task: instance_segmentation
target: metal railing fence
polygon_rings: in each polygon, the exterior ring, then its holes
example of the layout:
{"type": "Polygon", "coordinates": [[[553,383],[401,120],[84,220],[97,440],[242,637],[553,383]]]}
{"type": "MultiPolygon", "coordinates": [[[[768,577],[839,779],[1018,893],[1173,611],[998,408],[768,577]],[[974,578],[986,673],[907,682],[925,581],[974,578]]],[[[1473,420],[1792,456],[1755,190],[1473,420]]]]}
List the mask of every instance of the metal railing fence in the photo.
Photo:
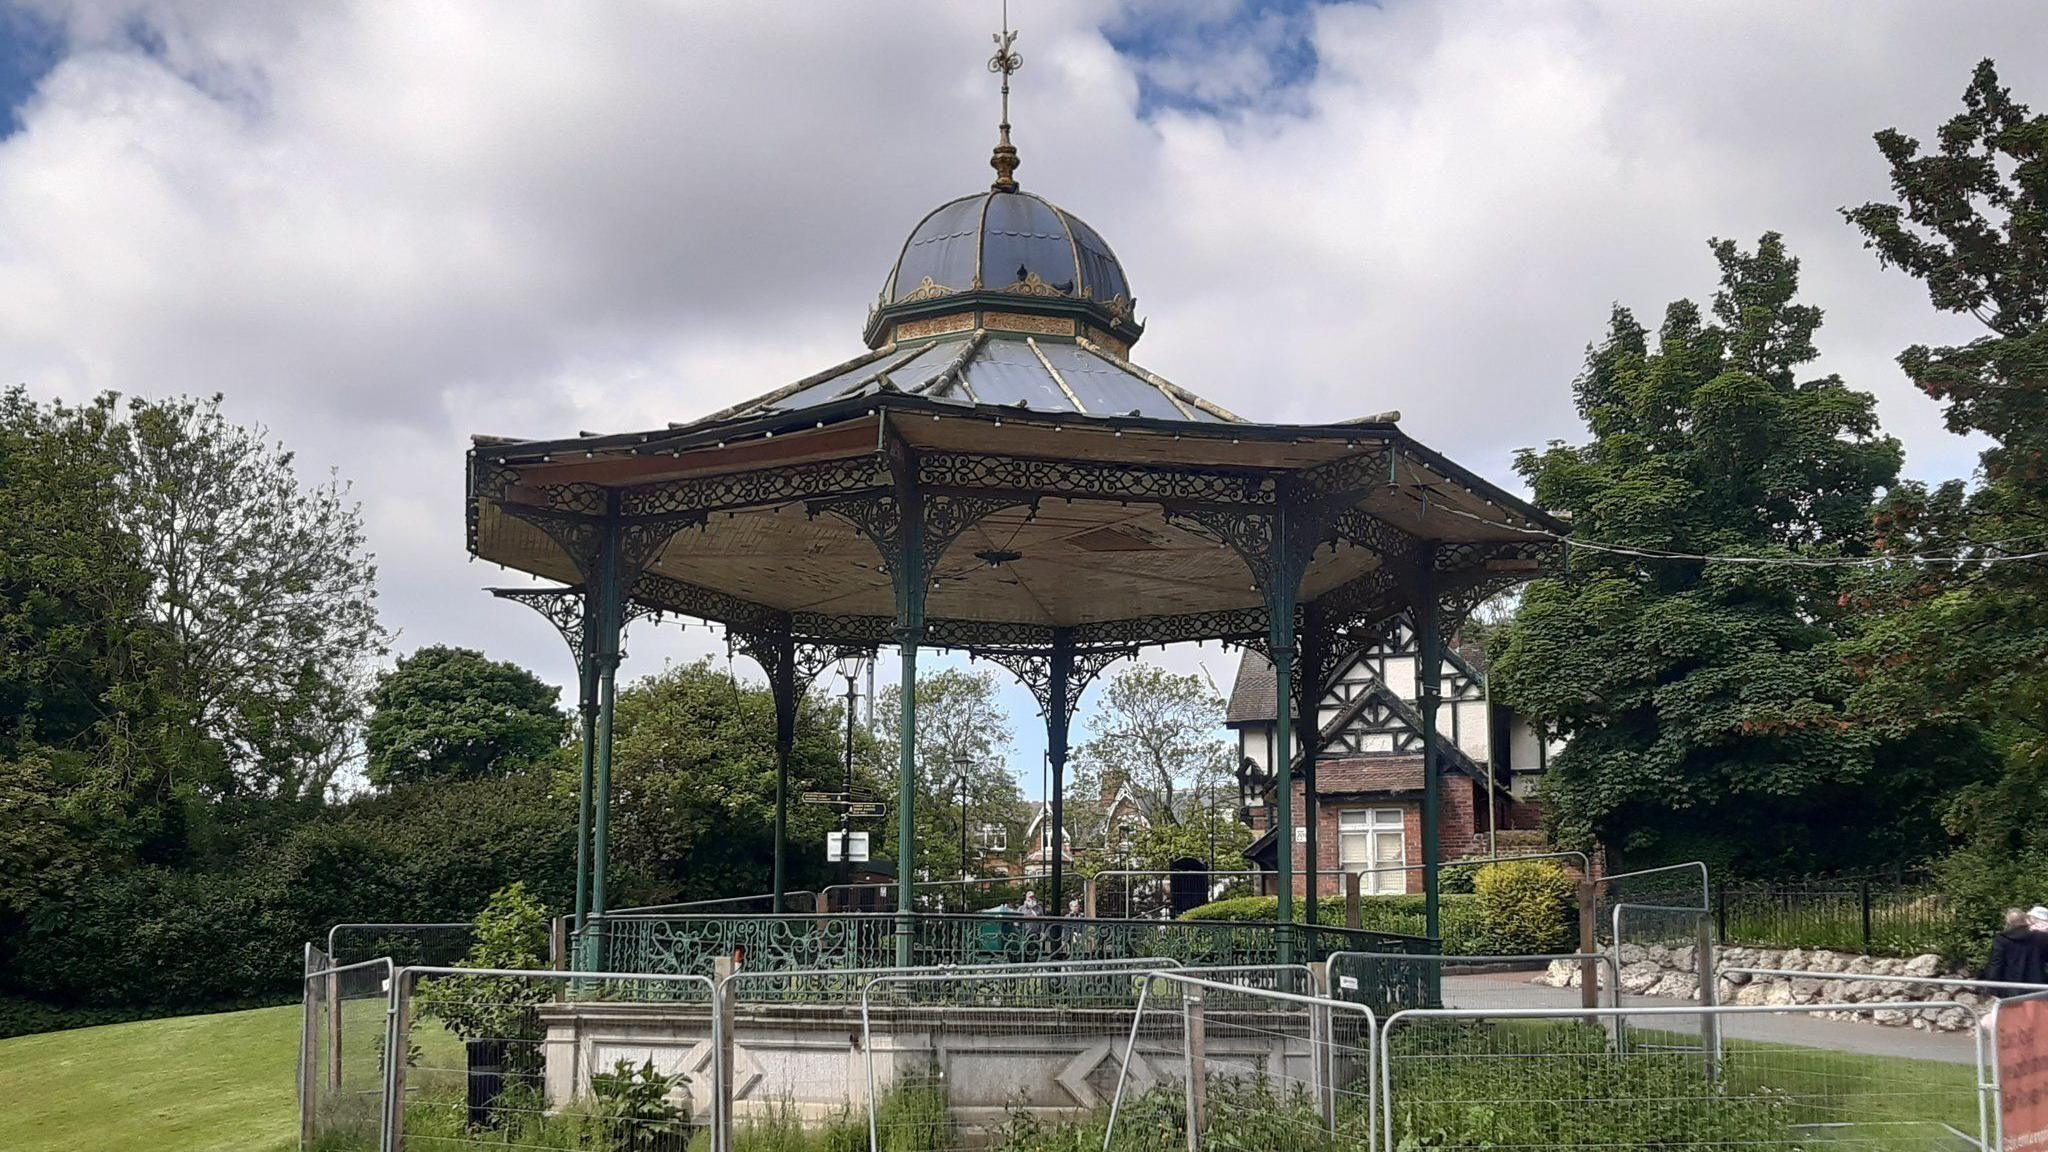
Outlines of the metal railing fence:
{"type": "MultiPolygon", "coordinates": [[[[1050,907],[1049,874],[1036,873],[1017,876],[973,877],[913,882],[913,898],[918,912],[945,913],[979,912],[1005,905],[1014,909],[1030,893],[1046,904],[1043,912],[1050,914],[1059,911],[1050,907]]],[[[891,881],[829,885],[819,890],[816,910],[827,913],[860,911],[895,912],[899,886],[891,881]]],[[[1069,897],[1078,897],[1081,891],[1081,879],[1068,876],[1069,897]]]]}
{"type": "Polygon", "coordinates": [[[1759,882],[1722,883],[1713,890],[1713,910],[1718,936],[1724,943],[1757,947],[1813,949],[1900,956],[1942,951],[1953,932],[1955,911],[1951,903],[1928,878],[1866,875],[1759,882]]]}
{"type": "MultiPolygon", "coordinates": [[[[607,916],[660,914],[667,913],[716,912],[773,914],[775,897],[771,892],[745,895],[616,908],[606,911],[607,916]]],[[[821,910],[820,893],[809,890],[785,890],[783,902],[783,914],[813,914],[821,910]]]]}
{"type": "MultiPolygon", "coordinates": [[[[1853,1005],[1715,1006],[1696,1008],[1409,1010],[1389,1016],[1381,1031],[1379,1100],[1385,1146],[1453,1149],[1778,1148],[1994,1148],[1991,1108],[1995,1086],[1989,1075],[1984,1038],[1975,1028],[1965,1057],[1946,1061],[1877,1054],[1831,1040],[1821,1016],[1853,1005]],[[1720,1053],[1657,1042],[1660,1031],[1690,1031],[1686,1018],[1706,1014],[1729,1039],[1720,1053]],[[1614,1044],[1602,1020],[1631,1040],[1614,1044]]],[[[1948,1002],[1884,1004],[1886,1010],[1927,1014],[1962,1007],[1948,1002]]]]}
{"type": "MultiPolygon", "coordinates": [[[[1282,932],[1290,934],[1296,961],[1313,962],[1339,950],[1434,953],[1434,940],[1335,927],[1211,921],[1115,921],[986,914],[919,914],[911,917],[910,967],[923,968],[1082,959],[1115,961],[1150,956],[1168,956],[1184,966],[1270,964],[1280,960],[1282,932]]],[[[574,951],[584,966],[610,970],[710,974],[715,959],[736,957],[745,969],[859,969],[896,967],[898,917],[883,912],[810,916],[609,916],[587,928],[574,951]]]]}
{"type": "Polygon", "coordinates": [[[1084,881],[1083,902],[1088,915],[1109,919],[1168,918],[1175,913],[1174,883],[1198,886],[1203,896],[1191,906],[1223,899],[1258,895],[1266,874],[1256,870],[1229,870],[1178,872],[1172,870],[1114,869],[1099,871],[1084,881]]]}

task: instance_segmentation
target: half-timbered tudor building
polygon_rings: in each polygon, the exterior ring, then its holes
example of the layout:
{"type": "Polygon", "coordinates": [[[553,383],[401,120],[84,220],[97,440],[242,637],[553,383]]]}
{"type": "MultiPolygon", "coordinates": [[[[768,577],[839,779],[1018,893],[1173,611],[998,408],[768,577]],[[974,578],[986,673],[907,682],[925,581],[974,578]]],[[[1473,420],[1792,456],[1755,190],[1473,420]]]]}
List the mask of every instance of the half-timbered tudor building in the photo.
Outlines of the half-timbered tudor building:
{"type": "MultiPolygon", "coordinates": [[[[1419,891],[1423,740],[1415,630],[1406,614],[1388,621],[1369,642],[1334,662],[1316,709],[1319,732],[1314,798],[1308,798],[1300,769],[1300,727],[1292,740],[1291,803],[1297,852],[1308,844],[1313,821],[1315,857],[1302,863],[1305,875],[1313,867],[1319,892],[1341,892],[1344,872],[1360,872],[1363,893],[1399,893],[1419,891]]],[[[1484,854],[1497,845],[1499,832],[1521,841],[1541,825],[1533,790],[1556,747],[1514,710],[1490,700],[1481,650],[1455,642],[1444,646],[1438,724],[1441,803],[1438,832],[1444,858],[1484,854]]],[[[1245,856],[1268,869],[1274,856],[1275,685],[1271,664],[1257,650],[1244,652],[1228,703],[1227,722],[1239,739],[1242,817],[1259,834],[1245,856]]]]}

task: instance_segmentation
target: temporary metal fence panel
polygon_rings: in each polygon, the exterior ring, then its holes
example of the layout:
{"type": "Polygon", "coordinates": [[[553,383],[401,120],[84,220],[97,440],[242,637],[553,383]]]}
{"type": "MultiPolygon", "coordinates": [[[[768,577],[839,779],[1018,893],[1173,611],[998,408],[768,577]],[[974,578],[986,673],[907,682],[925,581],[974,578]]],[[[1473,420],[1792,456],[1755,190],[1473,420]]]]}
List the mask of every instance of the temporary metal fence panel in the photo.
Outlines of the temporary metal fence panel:
{"type": "Polygon", "coordinates": [[[1604,935],[1611,931],[1613,910],[1620,905],[1694,909],[1704,912],[1710,909],[1711,889],[1707,865],[1695,861],[1607,875],[1597,878],[1598,907],[1597,930],[1604,935]]]}
{"type": "Polygon", "coordinates": [[[474,922],[443,922],[439,923],[343,923],[334,925],[327,934],[327,953],[336,964],[382,957],[391,959],[396,966],[446,966],[460,962],[474,942],[474,922]]]}
{"type": "Polygon", "coordinates": [[[1990,1051],[1991,1075],[1988,1089],[1991,1126],[1996,1134],[1996,1148],[2019,1150],[2048,1147],[2048,991],[2000,999],[1989,1019],[1986,1043],[1990,1051]]]}
{"type": "Polygon", "coordinates": [[[1313,995],[1249,987],[1190,972],[1161,972],[1147,977],[1117,1069],[1116,1087],[1100,1147],[1164,1147],[1369,1149],[1373,1146],[1375,1015],[1366,1007],[1313,995]]]}
{"type": "Polygon", "coordinates": [[[1618,1004],[1614,957],[1608,953],[1561,953],[1483,956],[1425,956],[1378,952],[1338,952],[1329,957],[1328,981],[1331,998],[1366,1005],[1381,1015],[1412,1008],[1449,1008],[1468,1009],[1584,1005],[1582,986],[1586,969],[1593,969],[1595,1004],[1604,993],[1609,1004],[1618,1004]]]}
{"type": "MultiPolygon", "coordinates": [[[[989,1145],[1100,1147],[1112,1134],[1112,1114],[1123,1091],[1119,1124],[1173,1124],[1184,1140],[1188,1086],[1186,1054],[1180,1036],[1182,984],[1161,993],[1153,977],[1166,976],[1260,999],[1261,1012],[1289,1016],[1299,1037],[1289,1048],[1273,1035],[1225,1044],[1223,1055],[1261,1053],[1260,1062],[1280,1084],[1327,1084],[1308,1070],[1332,1051],[1322,1024],[1295,1003],[1327,1003],[1245,983],[1304,986],[1313,978],[1302,966],[1258,966],[1226,970],[1116,970],[889,974],[868,981],[860,1005],[869,1148],[951,1150],[989,1145]],[[1173,1030],[1172,1042],[1156,1052],[1142,1042],[1132,1056],[1133,1026],[1148,1018],[1160,1037],[1173,1030]],[[1146,1018],[1147,1003],[1165,1006],[1146,1018]]],[[[1369,1027],[1362,1043],[1346,1026],[1344,1050],[1369,1053],[1369,1027]]],[[[1246,1030],[1256,1026],[1255,1014],[1237,1013],[1246,1030]]],[[[1279,1033],[1280,1025],[1267,1020],[1266,1032],[1279,1033]]],[[[1339,1006],[1355,1019],[1363,1010],[1339,1006]]]]}
{"type": "Polygon", "coordinates": [[[338,967],[324,966],[325,955],[309,947],[309,972],[304,976],[305,1033],[301,1047],[300,1090],[301,1147],[325,1149],[375,1148],[383,1107],[386,1017],[393,967],[386,958],[338,967]]]}
{"type": "Polygon", "coordinates": [[[1968,1149],[1993,1149],[1984,1038],[1976,1029],[1941,1058],[1928,1058],[1925,1045],[1889,1045],[1871,1027],[1825,1019],[1833,1011],[1858,1007],[1933,1014],[1959,1005],[1898,1003],[1881,1005],[1725,1006],[1700,1009],[1642,1008],[1404,1011],[1388,1018],[1379,1047],[1384,1146],[1453,1149],[1781,1148],[1968,1149]],[[1658,1032],[1682,1033],[1699,1013],[1711,1015],[1726,1044],[1718,1059],[1679,1043],[1655,1043],[1658,1032]],[[1633,1042],[1617,1045],[1611,1037],[1618,1019],[1633,1042]]]}
{"type": "Polygon", "coordinates": [[[728,1152],[718,1084],[730,1074],[710,978],[692,975],[414,967],[394,974],[386,1044],[408,1058],[387,1064],[382,1148],[387,1152],[534,1147],[613,1152],[681,1152],[706,1129],[714,1152],[728,1152]]]}

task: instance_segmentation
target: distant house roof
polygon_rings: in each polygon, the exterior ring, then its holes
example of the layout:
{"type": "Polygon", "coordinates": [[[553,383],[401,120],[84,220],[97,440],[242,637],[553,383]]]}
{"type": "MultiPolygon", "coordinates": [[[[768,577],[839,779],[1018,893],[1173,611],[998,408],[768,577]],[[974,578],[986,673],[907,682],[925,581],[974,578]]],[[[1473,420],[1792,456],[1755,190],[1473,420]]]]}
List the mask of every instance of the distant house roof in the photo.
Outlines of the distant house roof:
{"type": "Polygon", "coordinates": [[[1272,721],[1276,716],[1276,683],[1271,663],[1256,651],[1245,649],[1242,654],[1226,709],[1226,725],[1233,725],[1272,721]]]}

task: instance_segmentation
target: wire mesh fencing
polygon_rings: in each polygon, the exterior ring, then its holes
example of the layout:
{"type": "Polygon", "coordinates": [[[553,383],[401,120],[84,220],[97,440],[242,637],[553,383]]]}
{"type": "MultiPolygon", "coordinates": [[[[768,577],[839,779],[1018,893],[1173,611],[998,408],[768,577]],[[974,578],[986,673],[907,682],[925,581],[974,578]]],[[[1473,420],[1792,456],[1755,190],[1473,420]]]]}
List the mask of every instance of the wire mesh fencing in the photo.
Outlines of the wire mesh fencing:
{"type": "Polygon", "coordinates": [[[1462,956],[1433,956],[1378,952],[1337,952],[1328,957],[1329,994],[1336,999],[1365,1005],[1382,1015],[1410,1008],[1459,1008],[1464,1009],[1616,1004],[1615,956],[1605,952],[1462,956]],[[1585,993],[1587,973],[1591,973],[1591,996],[1585,993]]]}
{"type": "Polygon", "coordinates": [[[437,1150],[520,1147],[618,1152],[681,1152],[720,1129],[721,1077],[730,1074],[710,978],[700,976],[440,968],[403,968],[395,975],[389,1035],[406,1050],[405,1061],[386,1066],[384,1149],[437,1150]]]}
{"type": "Polygon", "coordinates": [[[337,967],[324,966],[325,955],[312,948],[304,984],[305,1024],[300,1061],[301,1144],[310,1149],[375,1149],[383,1111],[387,1006],[393,969],[389,960],[381,959],[337,967]]]}
{"type": "Polygon", "coordinates": [[[1147,977],[1122,1059],[1102,1147],[1112,1148],[1328,1149],[1373,1148],[1375,1015],[1363,1005],[1216,980],[1193,972],[1160,972],[1147,977]]]}
{"type": "Polygon", "coordinates": [[[334,964],[341,964],[377,958],[390,959],[395,967],[418,966],[447,966],[459,963],[474,942],[475,924],[468,922],[442,922],[438,923],[341,923],[329,928],[326,952],[334,964]]]}
{"type": "MultiPolygon", "coordinates": [[[[1396,1013],[1384,1023],[1380,1053],[1382,1137],[1388,1147],[1593,1149],[1597,1148],[1978,1149],[1993,1148],[1983,1038],[1976,1030],[1941,1045],[1899,1043],[1867,1027],[1828,1018],[1837,1005],[1415,1011],[1396,1013]],[[1697,1046],[1690,1017],[1711,1016],[1720,1048],[1697,1046]]],[[[1899,1003],[1879,1006],[1890,1011],[1933,1014],[1959,1007],[1952,1003],[1899,1003]]]]}
{"type": "Polygon", "coordinates": [[[1314,979],[1305,965],[1270,965],[1157,971],[1107,970],[882,975],[868,982],[861,1004],[867,1143],[873,1151],[918,1149],[922,1152],[982,1148],[1188,1148],[1191,1115],[1198,1133],[1204,1116],[1253,1142],[1214,1147],[1324,1147],[1334,1117],[1341,1112],[1363,1148],[1369,1139],[1371,1016],[1365,1009],[1280,990],[1280,986],[1310,988],[1314,979]],[[1204,996],[1219,1004],[1216,1040],[1203,1046],[1204,996]],[[1284,1133],[1294,1128],[1315,1132],[1313,1143],[1271,1142],[1250,1132],[1284,1133]],[[1188,1020],[1196,1020],[1191,1063],[1188,1020]]]}

